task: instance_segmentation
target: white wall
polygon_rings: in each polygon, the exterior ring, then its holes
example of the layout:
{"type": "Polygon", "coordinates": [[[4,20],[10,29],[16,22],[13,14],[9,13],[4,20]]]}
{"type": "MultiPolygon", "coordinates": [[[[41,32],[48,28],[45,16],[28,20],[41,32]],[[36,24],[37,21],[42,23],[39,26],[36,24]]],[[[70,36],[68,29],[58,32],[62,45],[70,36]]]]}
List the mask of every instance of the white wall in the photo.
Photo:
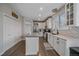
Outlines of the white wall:
{"type": "Polygon", "coordinates": [[[0,3],[0,12],[7,13],[5,14],[11,15],[12,11],[16,13],[18,16],[19,14],[19,18],[20,20],[21,16],[10,4],[6,3],[0,3]]]}
{"type": "Polygon", "coordinates": [[[2,24],[3,26],[2,21],[2,16],[0,16],[0,54],[1,56],[3,49],[2,51],[3,47],[3,39],[2,41],[3,37],[3,28],[2,24]]]}
{"type": "Polygon", "coordinates": [[[33,30],[33,23],[32,19],[31,19],[27,17],[28,18],[23,18],[23,25],[22,23],[23,29],[23,36],[25,36],[29,34],[32,34],[33,30]]]}

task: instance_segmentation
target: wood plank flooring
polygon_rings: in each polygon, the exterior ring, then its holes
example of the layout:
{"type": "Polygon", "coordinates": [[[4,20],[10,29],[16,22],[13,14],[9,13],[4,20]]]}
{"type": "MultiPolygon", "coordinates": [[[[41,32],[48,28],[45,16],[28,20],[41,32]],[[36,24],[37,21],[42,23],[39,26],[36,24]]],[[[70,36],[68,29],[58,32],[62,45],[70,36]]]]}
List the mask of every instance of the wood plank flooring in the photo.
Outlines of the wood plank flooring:
{"type": "MultiPolygon", "coordinates": [[[[2,56],[25,56],[25,41],[23,40],[21,41],[11,48],[5,52],[2,56]]],[[[43,44],[45,41],[43,38],[40,38],[39,41],[39,51],[37,55],[38,56],[58,56],[58,54],[53,50],[45,50],[45,48],[43,44]]]]}
{"type": "Polygon", "coordinates": [[[19,42],[14,46],[5,52],[2,56],[25,56],[25,41],[23,40],[19,42]]]}
{"type": "Polygon", "coordinates": [[[56,52],[55,50],[45,50],[44,44],[42,43],[47,42],[42,38],[40,38],[39,43],[39,47],[40,45],[39,50],[39,55],[42,56],[59,56],[56,52]]]}

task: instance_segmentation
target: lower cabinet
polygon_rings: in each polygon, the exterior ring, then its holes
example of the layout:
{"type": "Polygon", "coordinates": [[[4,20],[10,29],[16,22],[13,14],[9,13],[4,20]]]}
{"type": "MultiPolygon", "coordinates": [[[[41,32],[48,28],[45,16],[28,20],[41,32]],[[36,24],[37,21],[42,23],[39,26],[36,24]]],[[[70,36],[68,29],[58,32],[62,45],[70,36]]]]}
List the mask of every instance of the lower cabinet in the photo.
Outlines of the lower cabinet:
{"type": "Polygon", "coordinates": [[[57,37],[53,37],[54,39],[54,46],[53,46],[56,52],[58,53],[58,49],[60,48],[58,46],[59,42],[58,44],[59,40],[58,42],[57,37]]]}
{"type": "Polygon", "coordinates": [[[79,47],[79,46],[78,42],[79,44],[79,40],[77,39],[70,38],[66,39],[67,38],[63,39],[62,37],[55,35],[50,34],[52,33],[48,33],[48,42],[54,49],[60,56],[70,56],[70,47],[79,47]]]}
{"type": "Polygon", "coordinates": [[[59,55],[60,55],[64,56],[65,54],[66,49],[65,51],[66,47],[66,41],[63,39],[57,38],[59,39],[58,46],[59,47],[58,51],[59,55]]]}
{"type": "Polygon", "coordinates": [[[53,39],[53,35],[50,33],[48,33],[48,43],[53,47],[54,44],[53,41],[54,43],[53,39]]]}
{"type": "Polygon", "coordinates": [[[26,37],[26,51],[25,55],[37,55],[37,54],[39,51],[39,37],[26,37]]]}
{"type": "Polygon", "coordinates": [[[55,50],[59,55],[64,56],[65,54],[66,49],[65,51],[66,48],[66,41],[63,39],[57,37],[53,37],[54,41],[54,46],[53,46],[55,50]]]}
{"type": "Polygon", "coordinates": [[[55,36],[50,33],[48,33],[48,42],[55,50],[60,56],[65,56],[66,55],[66,51],[65,53],[66,49],[66,40],[60,38],[55,36]]]}
{"type": "Polygon", "coordinates": [[[66,55],[66,40],[55,36],[50,33],[48,33],[48,42],[55,50],[59,55],[64,56],[66,55]]]}

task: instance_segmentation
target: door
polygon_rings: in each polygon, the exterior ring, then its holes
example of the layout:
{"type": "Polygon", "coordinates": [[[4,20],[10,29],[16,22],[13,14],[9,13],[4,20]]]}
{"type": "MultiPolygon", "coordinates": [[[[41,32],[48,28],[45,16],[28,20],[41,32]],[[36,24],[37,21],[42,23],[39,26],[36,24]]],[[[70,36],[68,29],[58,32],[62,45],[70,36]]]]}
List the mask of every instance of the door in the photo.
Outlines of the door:
{"type": "Polygon", "coordinates": [[[54,44],[53,40],[53,36],[50,32],[49,35],[49,42],[52,47],[53,47],[53,42],[54,44]]]}
{"type": "Polygon", "coordinates": [[[54,37],[54,48],[56,51],[57,52],[58,52],[59,46],[59,39],[56,37],[54,37]]]}
{"type": "Polygon", "coordinates": [[[12,47],[15,42],[14,43],[14,39],[17,34],[15,34],[17,30],[18,29],[14,27],[17,26],[14,20],[6,16],[4,16],[4,29],[3,34],[4,32],[4,38],[3,36],[4,40],[3,38],[4,42],[4,51],[5,51],[11,47],[12,47]]]}

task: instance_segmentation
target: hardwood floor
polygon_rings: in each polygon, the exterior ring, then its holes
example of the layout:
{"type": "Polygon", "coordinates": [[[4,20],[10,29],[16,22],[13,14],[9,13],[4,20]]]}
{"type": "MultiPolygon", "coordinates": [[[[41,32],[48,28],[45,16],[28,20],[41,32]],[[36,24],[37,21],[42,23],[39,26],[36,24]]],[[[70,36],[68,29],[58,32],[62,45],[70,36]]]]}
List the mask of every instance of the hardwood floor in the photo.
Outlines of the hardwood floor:
{"type": "MultiPolygon", "coordinates": [[[[5,52],[2,56],[25,56],[25,41],[23,41],[25,40],[21,41],[11,48],[5,52]]],[[[38,56],[58,56],[58,54],[53,50],[45,50],[45,48],[43,44],[43,43],[46,41],[42,39],[44,38],[40,38],[39,43],[39,51],[37,55],[38,56]]]]}
{"type": "Polygon", "coordinates": [[[25,54],[25,41],[23,40],[21,41],[11,48],[5,52],[2,56],[24,56],[25,54]]]}
{"type": "Polygon", "coordinates": [[[39,43],[39,47],[40,45],[39,50],[39,55],[42,56],[59,56],[55,50],[45,50],[45,48],[43,43],[46,42],[43,38],[40,38],[39,43]]]}

